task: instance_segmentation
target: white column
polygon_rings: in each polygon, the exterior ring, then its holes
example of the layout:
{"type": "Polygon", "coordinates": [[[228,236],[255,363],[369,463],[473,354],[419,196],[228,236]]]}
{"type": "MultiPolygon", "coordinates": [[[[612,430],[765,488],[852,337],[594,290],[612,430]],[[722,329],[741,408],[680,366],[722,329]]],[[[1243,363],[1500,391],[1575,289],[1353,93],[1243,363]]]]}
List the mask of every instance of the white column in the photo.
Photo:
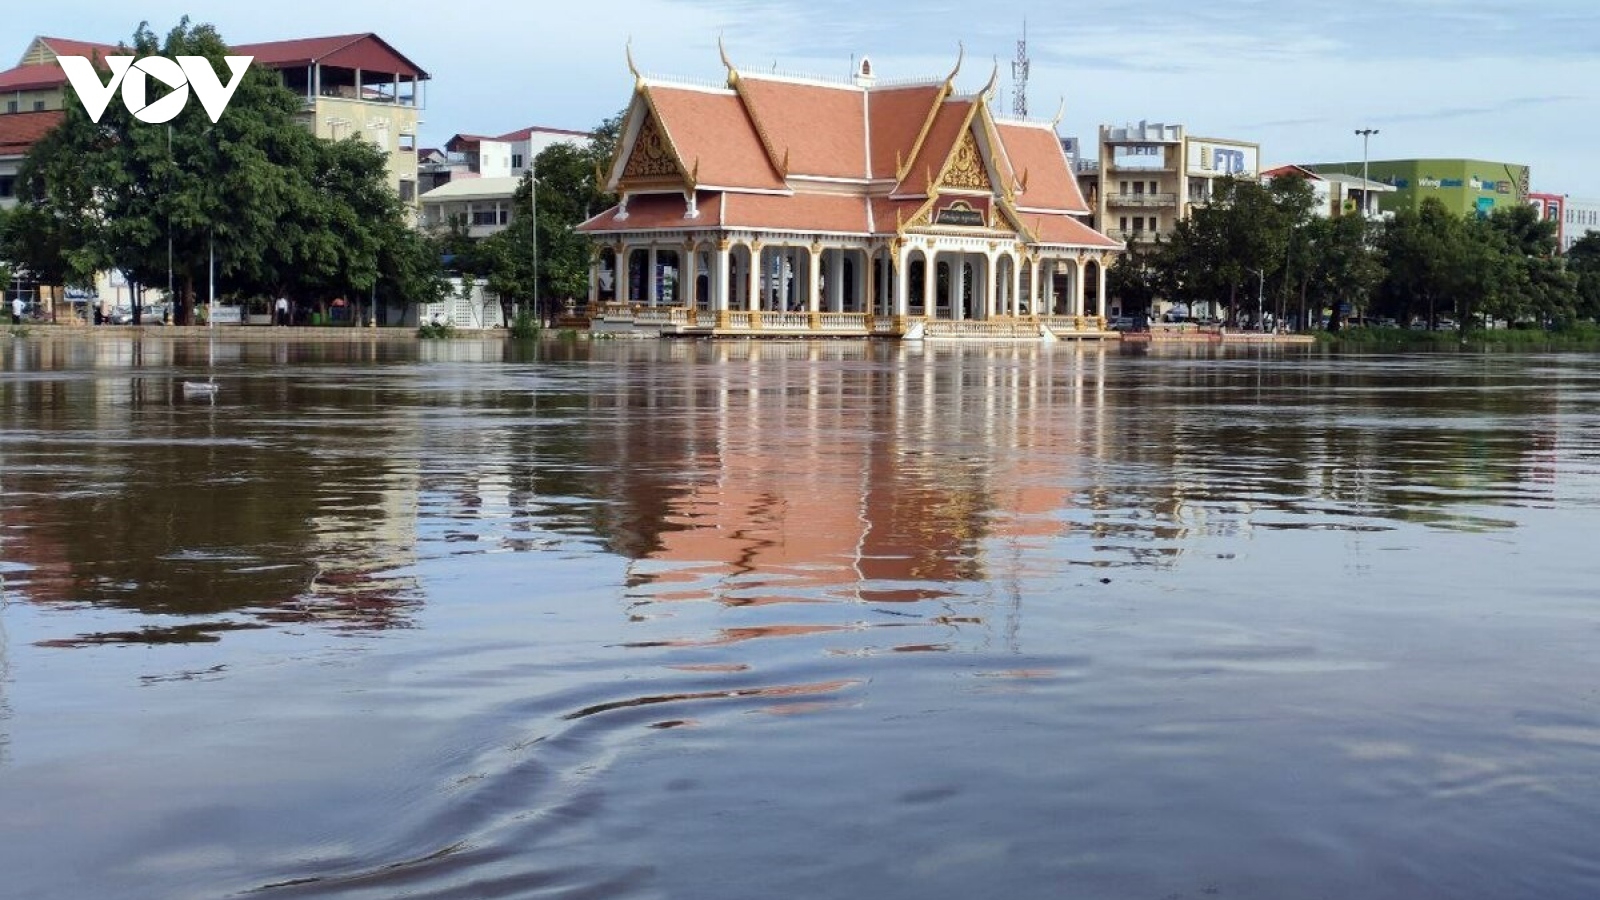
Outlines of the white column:
{"type": "Polygon", "coordinates": [[[681,253],[679,277],[679,295],[677,305],[687,308],[695,308],[697,304],[698,260],[695,245],[690,241],[681,253]]]}
{"type": "Polygon", "coordinates": [[[729,243],[725,240],[720,240],[717,245],[715,274],[711,286],[711,303],[713,311],[722,311],[730,308],[729,285],[729,267],[731,263],[729,243]]]}
{"type": "Polygon", "coordinates": [[[1096,314],[1103,317],[1106,313],[1106,286],[1107,282],[1104,258],[1102,257],[1097,263],[1096,267],[1097,277],[1097,295],[1099,307],[1096,314]]]}
{"type": "Polygon", "coordinates": [[[820,311],[820,263],[823,253],[821,246],[814,244],[807,248],[806,280],[805,285],[807,290],[806,301],[806,308],[809,313],[816,313],[820,311]]]}
{"type": "Polygon", "coordinates": [[[1086,260],[1080,255],[1076,260],[1073,282],[1073,315],[1078,316],[1084,316],[1086,307],[1085,303],[1086,293],[1085,288],[1086,260]]]}
{"type": "Polygon", "coordinates": [[[1036,259],[1030,261],[1029,270],[1029,290],[1028,294],[1030,314],[1038,315],[1040,311],[1039,283],[1040,279],[1040,261],[1036,259]]]}
{"type": "Polygon", "coordinates": [[[909,283],[908,270],[910,263],[909,256],[910,250],[903,246],[897,251],[890,251],[895,253],[892,273],[893,289],[893,316],[902,317],[908,315],[909,305],[909,283]]]}
{"type": "Polygon", "coordinates": [[[747,280],[746,310],[758,310],[760,306],[760,289],[761,257],[762,253],[759,243],[753,241],[749,246],[747,280]]]}
{"type": "Polygon", "coordinates": [[[925,263],[924,294],[924,315],[930,318],[935,318],[937,298],[936,292],[937,272],[937,255],[925,249],[923,253],[925,263]]]}
{"type": "Polygon", "coordinates": [[[1021,260],[1020,253],[1013,252],[1010,257],[1009,273],[1010,277],[1008,302],[1010,306],[1009,314],[1013,316],[1020,316],[1021,302],[1021,260]]]}

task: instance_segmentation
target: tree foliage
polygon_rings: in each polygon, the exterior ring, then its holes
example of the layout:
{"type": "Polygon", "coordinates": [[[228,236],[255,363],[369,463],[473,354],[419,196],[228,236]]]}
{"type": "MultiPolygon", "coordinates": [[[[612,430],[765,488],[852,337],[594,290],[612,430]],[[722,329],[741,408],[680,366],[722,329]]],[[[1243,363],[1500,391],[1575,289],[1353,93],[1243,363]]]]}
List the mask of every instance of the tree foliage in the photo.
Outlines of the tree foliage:
{"type": "Polygon", "coordinates": [[[1565,261],[1556,254],[1555,222],[1542,219],[1532,207],[1512,204],[1485,216],[1455,214],[1433,197],[1414,209],[1402,209],[1381,226],[1354,215],[1325,218],[1312,215],[1313,197],[1308,184],[1297,178],[1279,178],[1264,186],[1248,180],[1220,181],[1214,199],[1177,225],[1169,241],[1132,246],[1111,272],[1110,285],[1128,309],[1143,309],[1155,298],[1225,309],[1232,324],[1246,316],[1260,322],[1275,298],[1282,311],[1299,310],[1304,321],[1315,322],[1325,308],[1331,312],[1330,328],[1338,328],[1344,311],[1373,314],[1403,323],[1422,320],[1434,325],[1450,316],[1464,329],[1480,327],[1487,321],[1562,323],[1600,315],[1600,238],[1580,242],[1565,261]]]}

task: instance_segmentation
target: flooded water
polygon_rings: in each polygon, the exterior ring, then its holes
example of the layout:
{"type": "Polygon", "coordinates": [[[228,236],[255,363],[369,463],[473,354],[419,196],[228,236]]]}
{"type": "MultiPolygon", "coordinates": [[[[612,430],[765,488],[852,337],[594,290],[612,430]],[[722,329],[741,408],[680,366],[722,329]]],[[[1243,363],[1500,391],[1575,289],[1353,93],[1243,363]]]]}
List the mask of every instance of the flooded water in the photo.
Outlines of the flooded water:
{"type": "Polygon", "coordinates": [[[1600,895],[1600,559],[1600,358],[1532,355],[1337,356],[1313,350],[659,342],[279,345],[5,339],[0,362],[0,896],[27,898],[580,898],[1592,898],[1600,895]],[[186,396],[181,382],[210,379],[216,396],[186,396]]]}

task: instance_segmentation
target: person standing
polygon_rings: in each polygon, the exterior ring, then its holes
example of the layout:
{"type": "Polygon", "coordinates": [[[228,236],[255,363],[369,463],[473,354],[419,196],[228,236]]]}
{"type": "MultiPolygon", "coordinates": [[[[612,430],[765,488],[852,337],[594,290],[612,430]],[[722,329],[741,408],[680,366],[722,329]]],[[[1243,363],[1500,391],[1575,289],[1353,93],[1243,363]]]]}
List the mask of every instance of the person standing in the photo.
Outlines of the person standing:
{"type": "Polygon", "coordinates": [[[289,305],[286,297],[280,296],[276,301],[275,306],[277,325],[282,326],[289,326],[289,305]]]}
{"type": "Polygon", "coordinates": [[[22,324],[22,318],[25,306],[24,302],[20,296],[12,298],[12,325],[18,325],[22,324]]]}

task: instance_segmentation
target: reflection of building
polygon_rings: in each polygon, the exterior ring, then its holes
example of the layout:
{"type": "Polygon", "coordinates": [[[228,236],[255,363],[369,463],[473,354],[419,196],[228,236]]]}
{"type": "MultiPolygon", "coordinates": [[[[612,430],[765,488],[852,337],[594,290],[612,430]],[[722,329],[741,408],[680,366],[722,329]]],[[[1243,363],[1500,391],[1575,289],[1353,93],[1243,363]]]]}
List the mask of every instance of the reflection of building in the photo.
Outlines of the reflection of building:
{"type": "Polygon", "coordinates": [[[958,93],[954,76],[924,83],[879,85],[870,60],[862,59],[849,82],[738,71],[726,58],[727,87],[711,88],[638,77],[607,184],[621,202],[580,227],[598,243],[590,296],[601,326],[616,325],[708,333],[803,333],[1041,336],[1040,316],[1050,330],[1099,333],[1105,269],[1119,245],[1073,218],[1087,211],[1052,123],[1000,118],[991,108],[994,79],[978,93],[958,93]],[[665,293],[656,273],[676,269],[684,289],[665,293]],[[605,271],[620,272],[614,292],[602,292],[605,271]]]}
{"type": "Polygon", "coordinates": [[[1411,159],[1307,164],[1306,168],[1319,173],[1335,173],[1360,176],[1366,169],[1369,178],[1394,186],[1396,192],[1378,198],[1384,212],[1419,208],[1425,198],[1436,198],[1454,213],[1487,215],[1493,208],[1526,202],[1529,191],[1530,168],[1519,164],[1466,159],[1411,159]]]}
{"type": "Polygon", "coordinates": [[[1317,173],[1297,165],[1285,165],[1263,172],[1261,178],[1265,180],[1286,176],[1304,179],[1312,189],[1314,201],[1312,213],[1325,218],[1357,213],[1371,219],[1381,218],[1378,196],[1382,194],[1395,192],[1395,187],[1381,182],[1364,180],[1358,175],[1347,175],[1339,173],[1317,173]]]}
{"type": "Polygon", "coordinates": [[[1140,122],[1136,125],[1102,126],[1099,131],[1099,159],[1097,225],[1110,236],[1122,240],[1147,240],[1171,233],[1179,220],[1187,217],[1195,206],[1207,203],[1215,196],[1217,180],[1228,177],[1256,179],[1259,172],[1259,145],[1227,139],[1188,136],[1183,125],[1140,122]]]}
{"type": "MultiPolygon", "coordinates": [[[[388,156],[391,184],[404,202],[415,203],[417,192],[416,132],[422,100],[420,84],[430,76],[376,35],[371,33],[233,45],[232,53],[254,57],[252,64],[277,71],[285,85],[305,99],[300,118],[303,124],[320,137],[336,140],[357,136],[375,145],[388,156]]],[[[29,45],[17,66],[0,73],[0,96],[5,97],[4,113],[13,114],[62,109],[67,82],[56,56],[107,56],[123,52],[118,46],[37,36],[29,45]]]]}

